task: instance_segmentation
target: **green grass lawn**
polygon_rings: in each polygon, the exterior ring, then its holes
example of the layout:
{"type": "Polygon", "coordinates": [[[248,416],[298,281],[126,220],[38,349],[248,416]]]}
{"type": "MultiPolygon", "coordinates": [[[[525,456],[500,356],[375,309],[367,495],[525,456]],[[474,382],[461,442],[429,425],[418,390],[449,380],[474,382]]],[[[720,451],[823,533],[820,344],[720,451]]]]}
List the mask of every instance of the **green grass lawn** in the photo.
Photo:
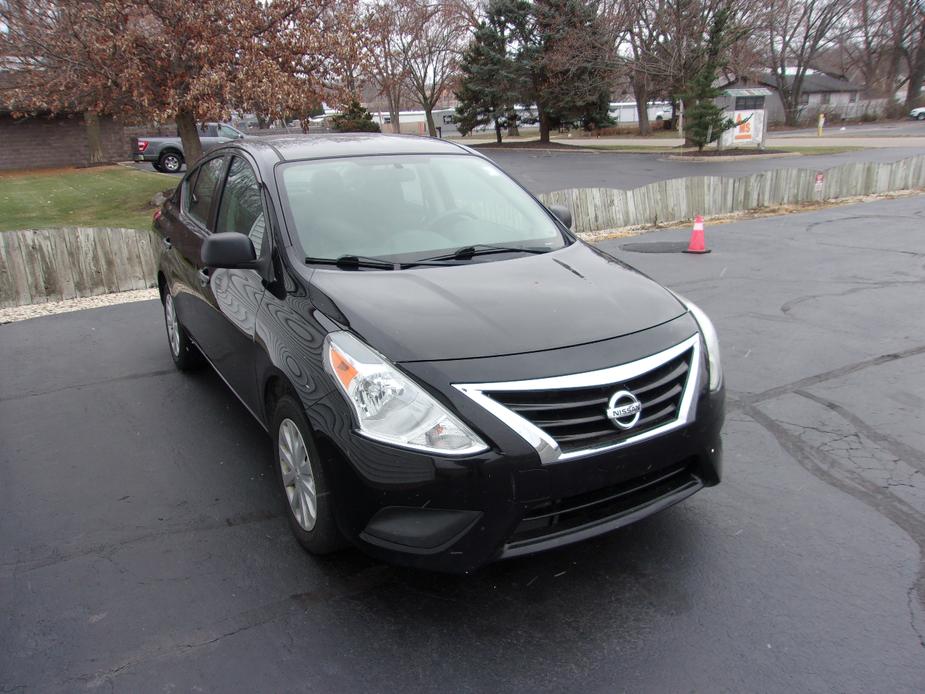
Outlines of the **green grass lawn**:
{"type": "Polygon", "coordinates": [[[13,172],[0,174],[0,231],[77,226],[100,227],[150,228],[153,210],[150,201],[157,192],[175,187],[178,178],[161,174],[144,172],[121,166],[107,166],[87,169],[65,169],[30,172],[13,172]]]}

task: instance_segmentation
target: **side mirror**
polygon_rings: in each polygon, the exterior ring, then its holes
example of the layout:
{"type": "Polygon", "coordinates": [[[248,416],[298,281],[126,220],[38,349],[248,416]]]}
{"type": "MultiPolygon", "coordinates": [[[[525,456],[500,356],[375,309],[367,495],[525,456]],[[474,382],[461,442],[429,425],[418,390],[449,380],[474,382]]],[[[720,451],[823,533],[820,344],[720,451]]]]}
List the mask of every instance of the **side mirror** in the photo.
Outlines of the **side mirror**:
{"type": "Polygon", "coordinates": [[[565,205],[550,205],[548,208],[551,213],[568,228],[571,229],[573,220],[570,210],[565,205]]]}
{"type": "Polygon", "coordinates": [[[256,253],[251,239],[246,235],[235,232],[221,232],[207,237],[203,242],[201,248],[201,258],[204,265],[213,268],[246,269],[254,269],[257,265],[256,253]]]}

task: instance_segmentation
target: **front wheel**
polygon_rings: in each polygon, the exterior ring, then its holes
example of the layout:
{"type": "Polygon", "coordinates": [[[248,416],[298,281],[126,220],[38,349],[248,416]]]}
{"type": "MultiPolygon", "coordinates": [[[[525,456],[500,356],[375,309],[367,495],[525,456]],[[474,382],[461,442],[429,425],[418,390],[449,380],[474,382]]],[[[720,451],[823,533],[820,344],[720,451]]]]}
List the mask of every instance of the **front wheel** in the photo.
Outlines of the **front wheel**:
{"type": "Polygon", "coordinates": [[[161,154],[157,162],[161,170],[166,173],[178,173],[183,165],[183,157],[179,153],[173,152],[166,152],[161,154]]]}
{"type": "Polygon", "coordinates": [[[925,113],[921,113],[916,116],[917,121],[918,120],[925,120],[925,113]]]}
{"type": "Polygon", "coordinates": [[[190,371],[200,366],[202,362],[202,357],[198,349],[191,341],[185,329],[179,321],[176,311],[174,301],[169,289],[165,287],[164,291],[163,304],[166,328],[171,356],[177,369],[181,371],[190,371]]]}
{"type": "Polygon", "coordinates": [[[343,547],[344,542],[334,519],[331,496],[318,451],[314,443],[308,423],[301,405],[291,395],[284,395],[278,402],[275,408],[271,426],[274,443],[277,479],[286,501],[286,514],[292,531],[301,545],[310,553],[321,555],[331,553],[343,547]]]}

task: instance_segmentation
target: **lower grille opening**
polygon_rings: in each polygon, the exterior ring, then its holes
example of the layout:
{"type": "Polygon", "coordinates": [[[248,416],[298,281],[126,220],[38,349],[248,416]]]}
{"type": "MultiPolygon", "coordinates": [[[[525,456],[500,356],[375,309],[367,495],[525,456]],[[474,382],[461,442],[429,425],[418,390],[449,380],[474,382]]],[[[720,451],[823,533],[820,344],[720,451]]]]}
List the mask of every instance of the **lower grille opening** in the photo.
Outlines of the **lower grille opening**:
{"type": "Polygon", "coordinates": [[[692,471],[694,459],[690,458],[678,464],[614,485],[579,495],[535,503],[529,506],[524,517],[507,543],[506,549],[510,550],[543,541],[552,537],[577,532],[601,523],[615,520],[663,500],[688,492],[692,493],[702,486],[702,482],[692,471]]]}

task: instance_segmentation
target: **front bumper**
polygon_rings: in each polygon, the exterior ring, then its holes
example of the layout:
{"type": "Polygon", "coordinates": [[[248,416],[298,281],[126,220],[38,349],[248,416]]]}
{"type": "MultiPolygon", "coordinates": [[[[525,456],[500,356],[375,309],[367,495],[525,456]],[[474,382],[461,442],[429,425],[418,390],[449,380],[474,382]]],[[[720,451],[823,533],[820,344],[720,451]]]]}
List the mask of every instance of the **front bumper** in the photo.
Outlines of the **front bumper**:
{"type": "Polygon", "coordinates": [[[390,563],[454,573],[468,572],[494,560],[534,553],[583,540],[636,521],[680,501],[704,487],[719,484],[722,472],[720,432],[724,414],[724,393],[698,388],[696,419],[685,426],[636,444],[593,456],[542,465],[535,451],[510,441],[483,454],[465,459],[438,458],[384,446],[353,433],[342,423],[351,421],[343,399],[330,396],[308,410],[314,427],[338,455],[329,458],[325,468],[338,501],[335,506],[338,523],[345,536],[370,555],[390,563]]]}

